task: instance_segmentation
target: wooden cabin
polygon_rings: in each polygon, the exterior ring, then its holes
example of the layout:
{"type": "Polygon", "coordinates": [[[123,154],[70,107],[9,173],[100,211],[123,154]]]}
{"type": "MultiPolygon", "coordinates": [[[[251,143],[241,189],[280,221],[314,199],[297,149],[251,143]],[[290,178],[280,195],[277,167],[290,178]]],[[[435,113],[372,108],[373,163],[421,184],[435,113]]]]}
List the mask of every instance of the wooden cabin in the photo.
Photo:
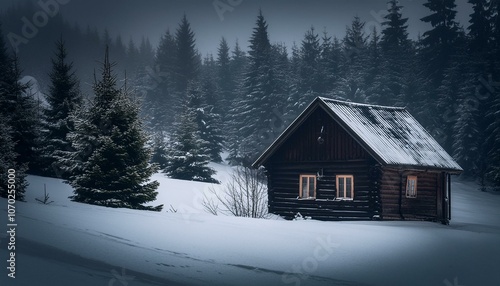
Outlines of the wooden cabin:
{"type": "Polygon", "coordinates": [[[318,97],[305,109],[261,155],[253,164],[254,167],[265,166],[268,183],[268,202],[269,212],[291,219],[299,213],[303,216],[321,220],[369,220],[373,219],[396,220],[425,220],[438,221],[447,224],[451,217],[451,175],[461,173],[462,169],[405,108],[361,104],[318,97]]]}

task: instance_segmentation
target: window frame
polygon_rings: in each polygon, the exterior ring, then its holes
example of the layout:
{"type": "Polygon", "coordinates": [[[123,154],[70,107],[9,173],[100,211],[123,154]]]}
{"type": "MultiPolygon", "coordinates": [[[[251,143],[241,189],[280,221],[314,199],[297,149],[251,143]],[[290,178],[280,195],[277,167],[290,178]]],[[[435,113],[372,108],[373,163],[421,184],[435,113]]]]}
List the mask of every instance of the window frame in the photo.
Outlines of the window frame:
{"type": "MultiPolygon", "coordinates": [[[[300,174],[299,177],[299,199],[308,200],[316,199],[317,179],[316,175],[314,174],[300,174]],[[303,179],[306,178],[307,178],[307,185],[309,189],[310,181],[308,181],[312,178],[314,181],[314,186],[313,195],[315,196],[303,197],[303,179]]],[[[308,190],[309,192],[309,196],[310,194],[310,190],[308,190]]]]}
{"type": "Polygon", "coordinates": [[[406,198],[417,198],[417,191],[418,183],[418,179],[416,175],[408,175],[406,179],[406,198]],[[413,191],[410,190],[410,181],[414,181],[413,191]]]}
{"type": "Polygon", "coordinates": [[[341,200],[354,200],[354,176],[350,174],[345,174],[343,175],[336,175],[336,199],[341,200]],[[346,186],[345,182],[347,178],[350,178],[351,180],[351,197],[346,197],[346,186]],[[342,178],[344,179],[344,187],[343,194],[344,195],[340,196],[339,183],[339,179],[342,178]]]}

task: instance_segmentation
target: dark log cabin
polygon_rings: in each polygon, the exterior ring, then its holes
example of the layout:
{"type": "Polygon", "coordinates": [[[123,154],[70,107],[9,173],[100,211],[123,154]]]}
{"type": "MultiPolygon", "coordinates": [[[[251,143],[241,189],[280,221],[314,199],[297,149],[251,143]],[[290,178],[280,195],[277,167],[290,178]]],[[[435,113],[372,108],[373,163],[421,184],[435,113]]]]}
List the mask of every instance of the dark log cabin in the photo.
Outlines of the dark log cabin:
{"type": "Polygon", "coordinates": [[[450,218],[451,175],[460,173],[462,169],[417,121],[405,108],[389,107],[346,102],[318,97],[310,104],[260,156],[253,164],[254,167],[264,166],[267,174],[269,212],[291,219],[299,213],[303,216],[321,220],[344,220],[397,219],[438,221],[447,224],[450,218]]]}

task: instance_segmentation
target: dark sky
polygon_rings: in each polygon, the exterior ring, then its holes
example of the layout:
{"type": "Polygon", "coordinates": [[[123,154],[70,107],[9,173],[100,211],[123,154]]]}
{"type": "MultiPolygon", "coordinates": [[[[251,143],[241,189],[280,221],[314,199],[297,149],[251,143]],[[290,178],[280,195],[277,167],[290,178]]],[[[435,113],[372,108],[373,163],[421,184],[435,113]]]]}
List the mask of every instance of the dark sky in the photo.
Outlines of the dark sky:
{"type": "MultiPolygon", "coordinates": [[[[140,40],[141,35],[147,35],[155,48],[161,35],[169,28],[173,33],[185,12],[196,35],[197,47],[202,54],[215,53],[221,36],[225,36],[232,47],[238,38],[243,49],[247,49],[249,38],[255,23],[259,8],[261,8],[269,26],[269,34],[271,42],[283,42],[290,46],[294,41],[300,43],[306,30],[313,25],[320,34],[325,29],[330,34],[342,38],[345,32],[346,26],[350,24],[356,14],[366,22],[367,33],[375,25],[379,31],[381,18],[387,7],[386,0],[272,0],[142,0],[40,0],[44,1],[52,1],[69,2],[60,6],[64,17],[72,23],[77,22],[83,27],[89,26],[106,27],[115,37],[119,32],[126,43],[131,38],[140,40]],[[225,3],[230,10],[217,12],[214,5],[218,3],[225,3]]],[[[410,37],[415,38],[430,27],[426,24],[418,20],[429,13],[427,8],[423,7],[424,0],[400,0],[400,4],[404,6],[403,15],[409,18],[409,29],[410,37]]],[[[471,12],[470,4],[460,0],[456,2],[458,13],[457,18],[463,26],[467,27],[468,16],[471,12]]],[[[0,8],[3,8],[18,0],[1,0],[0,8]]]]}

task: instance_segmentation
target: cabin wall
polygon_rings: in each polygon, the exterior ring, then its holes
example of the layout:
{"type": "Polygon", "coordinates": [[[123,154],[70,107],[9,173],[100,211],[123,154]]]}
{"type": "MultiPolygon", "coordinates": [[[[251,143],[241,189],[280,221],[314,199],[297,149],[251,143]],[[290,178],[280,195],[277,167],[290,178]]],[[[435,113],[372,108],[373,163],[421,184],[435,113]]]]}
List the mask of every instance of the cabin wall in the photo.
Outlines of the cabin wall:
{"type": "Polygon", "coordinates": [[[347,162],[314,164],[303,163],[299,164],[285,164],[266,166],[268,174],[268,189],[269,211],[289,219],[293,218],[299,213],[303,216],[308,216],[320,220],[340,220],[371,219],[378,216],[380,212],[380,205],[378,201],[378,191],[375,184],[378,170],[371,162],[364,160],[347,162]],[[336,199],[336,175],[354,175],[354,200],[342,200],[336,199]],[[299,199],[299,179],[301,174],[313,174],[322,175],[317,178],[316,199],[299,199]]]}
{"type": "Polygon", "coordinates": [[[379,214],[378,192],[375,184],[378,175],[375,160],[336,122],[321,108],[317,108],[293,133],[286,141],[269,159],[265,165],[268,176],[268,189],[269,211],[287,218],[293,218],[297,213],[317,219],[324,220],[371,219],[379,214]],[[340,200],[336,198],[336,175],[354,175],[354,200],[340,200]],[[314,174],[321,175],[317,179],[316,199],[299,199],[299,183],[301,174],[314,174]],[[320,144],[317,137],[321,137],[325,140],[320,144]]]}
{"type": "Polygon", "coordinates": [[[389,219],[427,220],[443,220],[443,179],[444,173],[420,171],[414,171],[390,169],[384,168],[382,174],[380,181],[380,196],[382,219],[389,219]],[[406,198],[406,191],[407,175],[417,176],[417,198],[406,198]],[[401,209],[400,206],[400,199],[401,201],[401,209]]]}

